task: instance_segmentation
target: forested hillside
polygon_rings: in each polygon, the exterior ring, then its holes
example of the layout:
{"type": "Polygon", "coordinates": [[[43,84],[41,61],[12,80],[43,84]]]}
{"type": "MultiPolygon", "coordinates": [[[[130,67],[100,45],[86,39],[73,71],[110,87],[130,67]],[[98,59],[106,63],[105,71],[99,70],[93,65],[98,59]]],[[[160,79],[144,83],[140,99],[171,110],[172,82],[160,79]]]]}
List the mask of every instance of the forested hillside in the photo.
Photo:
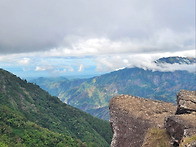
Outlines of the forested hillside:
{"type": "Polygon", "coordinates": [[[37,86],[22,80],[14,75],[4,70],[0,69],[0,118],[1,122],[0,127],[0,144],[11,146],[16,143],[17,144],[27,146],[52,146],[56,145],[63,146],[82,146],[80,145],[89,146],[109,146],[112,136],[112,132],[109,123],[105,121],[95,118],[86,113],[85,113],[62,102],[56,97],[53,97],[48,93],[43,90],[37,86]]]}
{"type": "MultiPolygon", "coordinates": [[[[40,78],[33,81],[39,85],[53,95],[57,96],[64,102],[80,109],[100,118],[108,120],[109,118],[108,107],[109,100],[114,96],[121,94],[127,94],[159,100],[175,103],[176,94],[180,89],[194,90],[196,89],[195,80],[195,73],[191,73],[187,71],[183,70],[179,70],[172,72],[164,72],[158,71],[146,70],[139,68],[125,68],[125,69],[113,72],[92,78],[88,79],[80,79],[70,80],[66,79],[59,81],[52,80],[45,78],[40,78]]],[[[185,64],[191,63],[195,63],[195,59],[182,58],[178,57],[173,58],[169,57],[167,58],[162,58],[156,61],[160,63],[164,61],[165,62],[171,64],[175,61],[176,63],[180,63],[185,62],[185,64]]]]}

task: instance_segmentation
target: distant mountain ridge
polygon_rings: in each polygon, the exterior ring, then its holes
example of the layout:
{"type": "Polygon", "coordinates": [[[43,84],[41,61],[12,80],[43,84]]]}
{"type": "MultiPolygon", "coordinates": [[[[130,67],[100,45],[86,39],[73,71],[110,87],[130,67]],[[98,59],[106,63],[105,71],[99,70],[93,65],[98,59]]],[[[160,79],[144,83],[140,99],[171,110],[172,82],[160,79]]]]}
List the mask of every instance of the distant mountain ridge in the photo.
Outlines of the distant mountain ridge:
{"type": "Polygon", "coordinates": [[[154,62],[158,64],[162,63],[175,64],[175,63],[180,64],[192,64],[196,63],[196,58],[190,57],[180,57],[177,56],[173,57],[164,57],[159,59],[154,62]]]}
{"type": "Polygon", "coordinates": [[[73,107],[63,103],[56,97],[51,96],[50,94],[43,90],[37,85],[32,84],[27,82],[4,70],[0,69],[0,146],[15,146],[16,143],[19,146],[85,146],[94,146],[101,147],[109,146],[111,140],[112,134],[111,128],[108,122],[98,119],[73,107]]]}
{"type": "MultiPolygon", "coordinates": [[[[169,102],[175,102],[176,93],[181,89],[196,90],[195,77],[195,73],[191,73],[187,71],[182,71],[178,70],[173,72],[162,72],[158,71],[146,70],[139,68],[126,68],[121,70],[116,71],[89,79],[81,79],[69,80],[65,79],[62,81],[54,82],[56,81],[49,81],[49,83],[47,79],[37,79],[33,81],[39,85],[53,95],[58,96],[62,101],[67,103],[82,110],[91,114],[94,116],[104,119],[109,120],[109,112],[107,107],[110,99],[114,96],[121,94],[128,94],[136,96],[145,97],[150,99],[154,99],[161,100],[169,102]]],[[[162,58],[156,62],[164,60],[163,61],[172,63],[174,62],[169,61],[172,59],[172,61],[176,58],[178,62],[180,58],[185,61],[185,58],[173,57],[169,58],[162,58]]]]}

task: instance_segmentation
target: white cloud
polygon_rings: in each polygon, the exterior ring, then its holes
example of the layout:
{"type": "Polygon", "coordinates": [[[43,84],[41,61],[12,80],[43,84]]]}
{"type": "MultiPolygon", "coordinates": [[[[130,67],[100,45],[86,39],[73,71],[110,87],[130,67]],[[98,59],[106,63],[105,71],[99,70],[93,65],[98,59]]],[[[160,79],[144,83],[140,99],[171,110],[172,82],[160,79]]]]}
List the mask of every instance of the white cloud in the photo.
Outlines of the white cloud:
{"type": "Polygon", "coordinates": [[[63,0],[53,1],[41,0],[43,1],[35,0],[22,0],[15,2],[8,0],[7,1],[3,0],[0,6],[0,19],[5,21],[0,22],[1,33],[0,34],[0,54],[13,53],[47,51],[54,48],[54,50],[50,52],[56,53],[55,48],[64,55],[75,55],[79,56],[99,53],[103,53],[103,49],[109,53],[112,48],[114,52],[118,52],[122,49],[125,53],[131,46],[132,52],[138,52],[138,49],[148,51],[149,48],[156,50],[162,50],[164,48],[167,50],[175,50],[179,47],[180,50],[189,48],[189,43],[194,41],[195,13],[194,0],[163,0],[165,1],[149,0],[145,1],[141,0],[122,1],[116,0],[109,0],[106,2],[103,0],[85,0],[73,1],[63,0]],[[185,43],[184,41],[190,38],[189,32],[193,33],[192,39],[185,43]]]}
{"type": "Polygon", "coordinates": [[[82,64],[80,64],[78,71],[78,72],[82,72],[84,69],[84,65],[82,64]]]}
{"type": "Polygon", "coordinates": [[[36,65],[35,71],[45,71],[47,69],[42,67],[37,66],[36,65]]]}
{"type": "Polygon", "coordinates": [[[90,56],[106,55],[117,54],[128,54],[149,53],[160,53],[169,52],[184,51],[196,48],[195,47],[193,37],[194,39],[194,30],[190,30],[189,32],[174,32],[174,31],[167,28],[166,28],[155,32],[154,32],[146,38],[141,39],[135,38],[123,38],[116,40],[111,40],[108,38],[90,38],[75,40],[69,47],[63,47],[51,49],[52,50],[42,53],[45,56],[53,56],[62,57],[77,56],[75,57],[90,56]]]}
{"type": "Polygon", "coordinates": [[[164,0],[160,1],[154,0],[149,0],[145,1],[141,0],[122,1],[116,0],[84,0],[74,0],[70,1],[66,0],[51,1],[43,0],[42,1],[36,0],[22,0],[15,2],[8,0],[2,0],[0,3],[0,20],[1,18],[0,26],[1,30],[0,37],[0,64],[4,65],[8,64],[14,66],[19,66],[28,65],[30,69],[37,71],[47,71],[67,72],[82,71],[87,68],[89,63],[86,59],[94,59],[97,71],[110,71],[124,67],[136,67],[151,68],[159,70],[160,67],[155,67],[149,64],[158,57],[177,56],[195,56],[195,0],[164,0]],[[79,57],[80,61],[75,62],[79,57]]]}
{"type": "Polygon", "coordinates": [[[51,70],[55,68],[51,66],[45,66],[39,67],[41,66],[36,66],[35,71],[42,71],[51,70]]]}
{"type": "MultiPolygon", "coordinates": [[[[154,63],[154,61],[162,57],[167,57],[172,54],[170,53],[156,53],[152,54],[129,54],[120,55],[106,56],[100,56],[96,58],[97,67],[97,71],[101,72],[106,71],[106,72],[111,71],[122,69],[122,68],[127,67],[131,68],[133,67],[137,67],[145,69],[149,69],[155,71],[169,71],[182,70],[186,70],[192,72],[194,72],[195,68],[194,67],[196,66],[195,64],[191,65],[183,64],[172,64],[174,65],[168,64],[163,64],[158,66],[158,65],[154,63]]],[[[189,52],[187,51],[183,53],[184,52],[175,52],[174,51],[173,56],[192,55],[195,53],[195,50],[190,50],[189,52]]]]}
{"type": "Polygon", "coordinates": [[[21,65],[26,65],[30,64],[30,58],[24,58],[20,60],[17,62],[21,65]]]}
{"type": "Polygon", "coordinates": [[[191,65],[183,64],[176,64],[178,63],[172,64],[163,64],[158,66],[153,63],[153,65],[152,63],[150,67],[149,65],[146,69],[149,69],[155,71],[160,71],[164,72],[169,71],[184,70],[186,70],[190,72],[195,72],[195,70],[196,64],[189,64],[191,65]]]}

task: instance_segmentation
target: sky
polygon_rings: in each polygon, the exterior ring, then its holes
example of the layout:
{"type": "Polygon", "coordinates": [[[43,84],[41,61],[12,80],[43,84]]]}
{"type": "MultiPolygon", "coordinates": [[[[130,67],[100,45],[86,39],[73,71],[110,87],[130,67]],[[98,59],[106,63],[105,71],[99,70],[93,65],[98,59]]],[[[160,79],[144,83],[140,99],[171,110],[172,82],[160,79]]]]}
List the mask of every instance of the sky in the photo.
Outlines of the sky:
{"type": "Polygon", "coordinates": [[[88,75],[97,75],[127,67],[135,67],[150,68],[158,70],[151,62],[161,57],[173,56],[192,57],[196,57],[195,44],[195,0],[120,0],[55,0],[19,0],[15,1],[9,0],[0,0],[0,67],[9,71],[21,77],[57,76],[88,75]]]}

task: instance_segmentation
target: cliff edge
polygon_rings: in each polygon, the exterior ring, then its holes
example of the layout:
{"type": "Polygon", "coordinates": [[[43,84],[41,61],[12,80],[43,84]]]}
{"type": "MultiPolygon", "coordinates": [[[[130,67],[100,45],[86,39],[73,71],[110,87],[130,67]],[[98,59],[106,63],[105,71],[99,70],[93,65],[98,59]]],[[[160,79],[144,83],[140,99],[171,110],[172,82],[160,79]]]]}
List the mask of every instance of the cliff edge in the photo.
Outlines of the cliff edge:
{"type": "MultiPolygon", "coordinates": [[[[163,146],[167,147],[174,146],[179,146],[188,137],[193,136],[194,141],[195,129],[196,125],[195,104],[196,98],[195,91],[191,91],[181,90],[177,96],[177,106],[175,106],[171,103],[153,100],[127,95],[120,95],[112,98],[109,104],[110,114],[110,122],[113,129],[113,138],[111,143],[111,147],[144,147],[163,146]]],[[[195,144],[191,142],[188,144],[195,144]]]]}

